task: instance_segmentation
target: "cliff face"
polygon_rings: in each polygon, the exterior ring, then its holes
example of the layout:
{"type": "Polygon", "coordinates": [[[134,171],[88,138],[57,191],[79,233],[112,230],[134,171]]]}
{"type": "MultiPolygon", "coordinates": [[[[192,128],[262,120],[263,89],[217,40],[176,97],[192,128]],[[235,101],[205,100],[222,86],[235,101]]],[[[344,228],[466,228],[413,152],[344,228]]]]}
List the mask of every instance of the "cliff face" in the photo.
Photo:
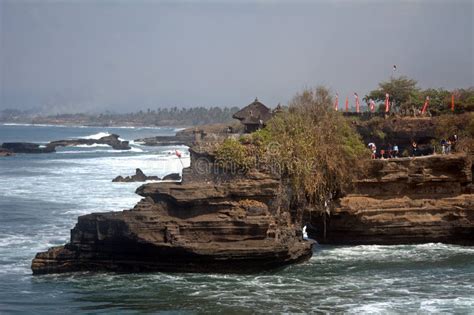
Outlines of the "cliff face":
{"type": "Polygon", "coordinates": [[[251,272],[270,269],[305,260],[312,256],[312,242],[303,241],[300,232],[292,224],[287,212],[281,211],[277,199],[280,187],[278,181],[260,173],[252,173],[245,178],[219,183],[186,181],[182,183],[155,183],[143,185],[136,192],[145,198],[129,211],[91,214],[79,217],[78,222],[71,232],[70,242],[63,246],[52,248],[45,252],[37,254],[32,263],[33,274],[53,273],[86,270],[104,270],[126,272],[150,271],[217,272],[251,272]]]}
{"type": "Polygon", "coordinates": [[[322,243],[349,244],[398,244],[440,242],[474,245],[474,194],[472,194],[472,168],[470,160],[466,155],[444,155],[371,161],[367,178],[358,180],[352,193],[337,201],[334,209],[326,222],[326,239],[324,239],[324,222],[322,216],[314,216],[311,222],[317,227],[312,236],[322,243]]]}

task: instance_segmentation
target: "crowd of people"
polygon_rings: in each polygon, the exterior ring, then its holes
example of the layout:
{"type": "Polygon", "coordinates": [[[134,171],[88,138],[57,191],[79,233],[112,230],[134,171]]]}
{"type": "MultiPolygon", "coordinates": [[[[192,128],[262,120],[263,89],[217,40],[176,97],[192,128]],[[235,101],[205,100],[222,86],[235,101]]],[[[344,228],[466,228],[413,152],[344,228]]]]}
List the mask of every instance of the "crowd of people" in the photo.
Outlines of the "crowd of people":
{"type": "MultiPolygon", "coordinates": [[[[375,142],[370,142],[367,147],[372,151],[371,158],[374,159],[382,159],[397,158],[401,156],[399,148],[397,144],[388,144],[378,151],[375,142]]],[[[417,142],[413,140],[410,149],[409,156],[414,157],[434,154],[436,152],[436,148],[434,146],[426,145],[424,147],[420,148],[417,142]]],[[[442,139],[440,142],[441,154],[449,154],[454,151],[458,139],[457,135],[453,135],[447,139],[442,139]]]]}

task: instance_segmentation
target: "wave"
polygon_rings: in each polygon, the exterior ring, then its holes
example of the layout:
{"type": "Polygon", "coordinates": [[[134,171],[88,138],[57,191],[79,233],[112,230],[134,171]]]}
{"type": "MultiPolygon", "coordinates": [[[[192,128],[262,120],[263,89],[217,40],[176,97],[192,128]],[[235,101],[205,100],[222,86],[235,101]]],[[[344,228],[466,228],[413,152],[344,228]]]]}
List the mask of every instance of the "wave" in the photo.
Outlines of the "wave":
{"type": "Polygon", "coordinates": [[[97,140],[104,137],[112,135],[110,133],[106,132],[100,132],[98,133],[87,136],[81,137],[79,138],[84,139],[92,139],[97,140]]]}

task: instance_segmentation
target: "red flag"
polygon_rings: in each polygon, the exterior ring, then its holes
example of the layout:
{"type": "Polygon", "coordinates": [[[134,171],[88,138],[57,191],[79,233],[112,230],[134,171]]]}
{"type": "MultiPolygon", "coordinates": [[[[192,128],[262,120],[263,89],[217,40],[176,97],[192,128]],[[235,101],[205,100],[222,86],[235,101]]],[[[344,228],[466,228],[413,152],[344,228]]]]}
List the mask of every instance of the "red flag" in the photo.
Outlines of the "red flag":
{"type": "Polygon", "coordinates": [[[370,99],[369,104],[371,113],[372,112],[376,111],[375,110],[375,103],[373,99],[370,99]]]}
{"type": "Polygon", "coordinates": [[[346,97],[345,106],[345,111],[348,112],[348,106],[349,104],[348,97],[346,97]]]}
{"type": "Polygon", "coordinates": [[[389,94],[387,93],[386,92],[385,99],[385,111],[387,114],[390,110],[389,94]]]}
{"type": "Polygon", "coordinates": [[[181,158],[181,154],[182,155],[180,151],[179,150],[175,150],[175,153],[178,158],[181,158]]]}
{"type": "Polygon", "coordinates": [[[337,94],[336,92],[335,103],[334,107],[335,111],[338,111],[338,92],[337,94]]]}
{"type": "Polygon", "coordinates": [[[451,97],[451,111],[454,112],[454,106],[455,108],[454,99],[454,92],[451,97]]]}
{"type": "Polygon", "coordinates": [[[427,96],[423,107],[422,110],[422,114],[425,114],[428,106],[429,104],[429,96],[427,96]]]}
{"type": "Polygon", "coordinates": [[[360,111],[360,104],[358,94],[354,92],[355,101],[356,105],[356,112],[359,113],[360,111]]]}

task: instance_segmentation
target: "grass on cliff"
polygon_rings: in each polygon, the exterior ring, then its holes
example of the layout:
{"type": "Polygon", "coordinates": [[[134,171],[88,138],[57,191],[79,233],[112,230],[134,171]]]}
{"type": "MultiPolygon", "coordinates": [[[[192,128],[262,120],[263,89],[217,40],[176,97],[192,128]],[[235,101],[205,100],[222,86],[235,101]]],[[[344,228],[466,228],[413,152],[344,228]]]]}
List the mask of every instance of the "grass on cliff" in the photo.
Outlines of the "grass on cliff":
{"type": "Polygon", "coordinates": [[[266,128],[249,135],[244,135],[239,140],[227,139],[216,149],[216,157],[222,166],[228,169],[239,167],[244,170],[255,168],[266,171],[278,176],[288,184],[289,201],[300,206],[314,206],[321,205],[327,200],[340,194],[351,184],[358,172],[363,171],[362,162],[369,158],[370,154],[357,133],[340,114],[332,109],[333,101],[328,90],[322,87],[305,90],[294,97],[289,104],[289,108],[274,116],[267,124],[266,128]]]}

